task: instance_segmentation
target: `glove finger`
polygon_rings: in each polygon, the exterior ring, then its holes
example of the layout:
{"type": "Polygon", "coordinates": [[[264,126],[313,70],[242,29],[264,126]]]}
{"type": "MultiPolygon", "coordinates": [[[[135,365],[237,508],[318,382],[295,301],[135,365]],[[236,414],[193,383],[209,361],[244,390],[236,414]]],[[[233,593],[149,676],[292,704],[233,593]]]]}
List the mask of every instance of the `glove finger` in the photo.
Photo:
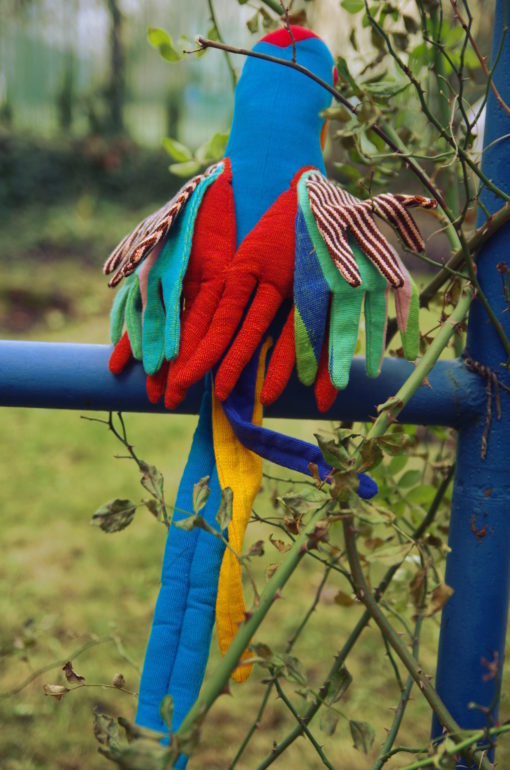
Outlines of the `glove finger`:
{"type": "Polygon", "coordinates": [[[125,310],[126,326],[131,345],[133,355],[135,359],[142,360],[142,307],[138,277],[136,274],[130,288],[127,298],[125,310]]]}
{"type": "Polygon", "coordinates": [[[363,297],[363,292],[355,289],[345,290],[342,295],[334,294],[332,300],[329,333],[329,371],[332,383],[337,390],[345,388],[348,384],[350,368],[357,340],[363,297]]]}
{"type": "Polygon", "coordinates": [[[155,404],[159,402],[165,391],[169,365],[167,361],[164,361],[159,371],[153,375],[147,375],[146,380],[146,390],[150,402],[155,404]]]}
{"type": "Polygon", "coordinates": [[[112,373],[116,375],[121,373],[129,362],[133,360],[130,342],[127,332],[125,332],[114,348],[109,360],[109,368],[112,373]]]}
{"type": "Polygon", "coordinates": [[[179,391],[186,390],[189,386],[203,378],[207,371],[213,368],[223,354],[234,334],[239,324],[248,301],[256,284],[256,277],[245,273],[241,284],[238,273],[233,273],[230,282],[226,283],[221,300],[212,319],[209,329],[195,352],[179,371],[173,375],[175,385],[179,391]]]}
{"type": "Polygon", "coordinates": [[[314,391],[317,405],[320,412],[325,413],[332,407],[338,394],[338,390],[332,384],[329,372],[328,361],[328,342],[325,341],[321,355],[314,391]]]}
{"type": "MultiPolygon", "coordinates": [[[[416,285],[411,277],[409,277],[411,288],[411,296],[409,304],[407,308],[407,315],[406,324],[399,325],[400,333],[405,357],[409,360],[415,360],[419,352],[419,341],[420,337],[419,330],[419,300],[418,291],[416,285]]],[[[397,312],[397,320],[399,320],[399,311],[398,309],[400,301],[400,290],[395,292],[395,300],[397,312]]]]}
{"type": "Polygon", "coordinates": [[[375,205],[392,225],[401,237],[404,243],[411,249],[415,251],[424,251],[425,245],[422,237],[417,225],[409,211],[404,207],[407,205],[414,205],[416,201],[415,196],[401,196],[389,193],[377,195],[373,200],[375,205]]]}
{"type": "Polygon", "coordinates": [[[160,369],[164,359],[164,345],[165,311],[160,295],[160,284],[159,277],[154,276],[154,267],[149,275],[148,284],[148,300],[143,319],[142,341],[143,361],[145,372],[150,375],[154,374],[160,369]]]}
{"type": "Polygon", "coordinates": [[[251,358],[265,334],[277,312],[283,300],[281,293],[270,283],[260,285],[254,298],[241,328],[219,368],[215,378],[215,391],[219,400],[225,400],[235,385],[244,368],[251,358]]]}
{"type": "Polygon", "coordinates": [[[295,332],[296,360],[298,377],[303,384],[310,385],[314,382],[322,348],[325,331],[329,300],[329,287],[324,277],[316,250],[309,234],[303,212],[299,208],[296,220],[296,251],[294,276],[295,332]]]}
{"type": "Polygon", "coordinates": [[[112,307],[110,317],[110,336],[112,344],[116,345],[119,341],[121,337],[124,324],[125,311],[125,307],[130,286],[130,284],[126,281],[117,292],[112,307]]]}
{"type": "Polygon", "coordinates": [[[368,377],[374,377],[378,376],[380,369],[384,352],[386,334],[387,318],[387,300],[388,290],[368,292],[365,295],[365,313],[366,335],[366,369],[368,377]]]}
{"type": "Polygon", "coordinates": [[[171,362],[170,363],[165,392],[165,407],[170,410],[175,409],[184,399],[187,392],[187,387],[180,386],[176,381],[176,377],[174,373],[175,364],[171,362]]]}
{"type": "Polygon", "coordinates": [[[395,257],[395,252],[376,225],[371,212],[358,208],[354,208],[348,212],[351,223],[351,230],[362,250],[377,268],[383,277],[394,287],[402,286],[404,280],[398,262],[395,257]]]}
{"type": "Polygon", "coordinates": [[[292,307],[271,356],[261,392],[261,402],[264,406],[268,406],[278,399],[287,385],[293,370],[295,362],[294,317],[294,307],[292,307]]]}
{"type": "Polygon", "coordinates": [[[148,299],[148,281],[150,272],[155,263],[158,258],[164,243],[162,242],[153,249],[137,271],[139,282],[142,305],[142,313],[144,316],[147,305],[148,299]]]}
{"type": "Polygon", "coordinates": [[[182,314],[181,327],[181,336],[178,356],[175,362],[175,368],[182,368],[196,350],[209,329],[215,310],[218,305],[225,282],[221,278],[202,283],[196,296],[190,300],[189,295],[186,293],[186,308],[182,314]]]}

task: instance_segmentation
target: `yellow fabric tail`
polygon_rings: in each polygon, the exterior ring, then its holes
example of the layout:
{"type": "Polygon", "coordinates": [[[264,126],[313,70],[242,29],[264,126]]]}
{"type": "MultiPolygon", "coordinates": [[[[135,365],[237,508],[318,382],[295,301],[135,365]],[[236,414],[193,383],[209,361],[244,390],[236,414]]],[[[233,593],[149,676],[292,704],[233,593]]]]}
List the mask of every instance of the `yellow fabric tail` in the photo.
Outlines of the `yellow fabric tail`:
{"type": "MultiPolygon", "coordinates": [[[[237,554],[241,554],[245,532],[250,517],[254,499],[260,488],[262,477],[262,462],[260,457],[243,446],[236,436],[224,412],[220,401],[216,398],[213,387],[212,416],[214,449],[219,480],[222,489],[229,487],[233,490],[233,509],[232,520],[228,528],[228,539],[231,546],[237,554]]],[[[243,592],[241,569],[238,559],[230,550],[226,549],[222,561],[219,578],[216,606],[216,623],[219,646],[222,656],[226,653],[241,623],[245,621],[246,611],[243,592]]],[[[262,424],[262,408],[260,397],[265,371],[265,359],[273,340],[268,339],[262,347],[258,364],[252,422],[258,425],[262,424]]],[[[244,681],[250,676],[252,665],[238,665],[231,677],[238,682],[244,681]]],[[[250,651],[246,649],[241,657],[241,661],[251,657],[250,651]]]]}

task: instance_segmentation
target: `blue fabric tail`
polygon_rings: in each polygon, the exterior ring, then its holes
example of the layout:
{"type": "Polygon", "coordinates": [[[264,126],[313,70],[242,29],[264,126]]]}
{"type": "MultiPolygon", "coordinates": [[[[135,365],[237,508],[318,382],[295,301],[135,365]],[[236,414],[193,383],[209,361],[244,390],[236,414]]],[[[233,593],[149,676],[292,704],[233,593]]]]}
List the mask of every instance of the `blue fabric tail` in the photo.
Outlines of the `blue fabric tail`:
{"type": "MultiPolygon", "coordinates": [[[[157,602],[141,680],[136,723],[161,732],[168,731],[158,711],[164,695],[171,694],[174,700],[172,731],[177,730],[184,717],[198,695],[208,656],[214,617],[218,575],[224,546],[219,539],[202,530],[196,528],[188,532],[171,526],[163,560],[162,583],[157,602]]],[[[198,425],[178,493],[173,521],[185,518],[193,511],[192,497],[194,484],[205,476],[210,475],[210,496],[201,514],[214,526],[221,495],[215,465],[211,418],[211,392],[209,383],[203,397],[198,425]]],[[[176,767],[186,766],[182,757],[176,767]]]]}

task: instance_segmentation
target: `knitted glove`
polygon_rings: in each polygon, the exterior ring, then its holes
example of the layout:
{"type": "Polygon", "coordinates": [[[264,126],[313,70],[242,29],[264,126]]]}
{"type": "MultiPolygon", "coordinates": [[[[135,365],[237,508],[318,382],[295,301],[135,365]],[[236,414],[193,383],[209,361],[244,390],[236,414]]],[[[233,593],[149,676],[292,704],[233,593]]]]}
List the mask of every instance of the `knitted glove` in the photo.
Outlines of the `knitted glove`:
{"type": "MultiPolygon", "coordinates": [[[[392,223],[409,247],[422,250],[424,245],[417,227],[403,205],[422,205],[429,208],[435,203],[416,197],[383,195],[367,201],[359,201],[315,172],[309,172],[302,176],[298,186],[299,211],[297,221],[297,232],[308,231],[299,239],[304,245],[305,267],[302,273],[315,287],[317,296],[323,296],[327,286],[331,292],[329,335],[329,372],[333,384],[338,390],[346,387],[357,338],[363,300],[366,325],[366,366],[368,376],[378,376],[384,347],[387,312],[387,293],[390,288],[394,291],[398,322],[406,356],[414,359],[418,352],[419,333],[418,322],[418,303],[416,287],[395,251],[376,227],[371,211],[376,206],[392,223]]],[[[305,302],[295,288],[296,316],[296,353],[299,373],[309,383],[317,373],[325,332],[324,314],[316,312],[304,317],[299,311],[311,303],[305,295],[305,302]]]]}
{"type": "Polygon", "coordinates": [[[289,190],[281,194],[242,242],[226,272],[224,289],[209,329],[194,353],[182,367],[175,366],[172,382],[172,395],[167,389],[166,404],[170,409],[177,405],[190,385],[199,380],[210,370],[228,349],[215,377],[215,390],[219,399],[224,400],[229,394],[242,371],[253,355],[283,301],[291,297],[293,280],[295,243],[294,226],[297,208],[296,185],[299,174],[297,174],[289,190]],[[229,348],[228,347],[246,311],[247,311],[241,327],[229,348]]]}
{"type": "Polygon", "coordinates": [[[147,374],[147,388],[150,401],[158,402],[166,388],[169,361],[179,357],[183,362],[193,352],[207,328],[223,286],[225,267],[231,260],[235,247],[235,219],[231,186],[230,162],[226,160],[196,182],[179,217],[175,217],[165,241],[161,239],[137,269],[135,274],[129,276],[117,294],[112,313],[112,340],[116,345],[110,361],[110,369],[116,374],[120,373],[132,357],[142,360],[147,374]],[[127,335],[119,338],[124,320],[127,327],[127,335]],[[217,228],[220,220],[223,227],[217,228]]]}

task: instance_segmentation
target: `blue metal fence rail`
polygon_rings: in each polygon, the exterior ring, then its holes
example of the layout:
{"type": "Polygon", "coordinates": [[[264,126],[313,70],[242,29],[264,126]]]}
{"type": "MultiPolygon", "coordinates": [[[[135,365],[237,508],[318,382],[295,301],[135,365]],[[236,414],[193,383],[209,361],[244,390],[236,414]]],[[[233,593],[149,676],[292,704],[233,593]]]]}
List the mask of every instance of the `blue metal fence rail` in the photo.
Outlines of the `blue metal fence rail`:
{"type": "MultiPolygon", "coordinates": [[[[510,395],[501,389],[501,420],[494,409],[487,434],[487,452],[484,460],[481,455],[482,437],[486,430],[487,410],[486,380],[478,374],[468,371],[462,361],[438,362],[430,377],[430,386],[422,386],[401,415],[401,423],[445,425],[459,429],[459,437],[449,542],[451,552],[447,558],[446,581],[455,592],[443,611],[436,678],[437,689],[456,721],[464,728],[480,728],[497,719],[501,668],[503,664],[510,584],[510,395]],[[493,676],[488,664],[497,662],[498,675],[493,676]]],[[[146,394],[142,367],[136,365],[118,379],[108,372],[109,346],[19,342],[0,342],[0,405],[110,411],[165,412],[164,407],[150,404],[146,394]]],[[[394,394],[412,370],[411,364],[398,359],[386,359],[379,380],[369,380],[364,373],[364,360],[355,359],[349,386],[326,416],[331,419],[365,421],[376,415],[376,405],[394,394]]],[[[486,175],[510,195],[510,118],[491,93],[487,109],[483,169],[486,175]]],[[[506,305],[498,263],[510,258],[510,226],[505,227],[485,246],[477,261],[479,281],[502,325],[510,338],[510,314],[506,305]]],[[[474,301],[469,321],[467,347],[470,357],[495,373],[502,383],[510,387],[510,374],[501,364],[507,359],[503,347],[479,300],[474,301]]],[[[293,379],[283,397],[267,412],[267,416],[298,418],[323,418],[316,409],[312,392],[293,379]]],[[[510,38],[507,34],[503,41],[494,79],[502,98],[510,105],[510,38]]],[[[496,53],[506,32],[505,22],[508,0],[497,0],[493,49],[496,53]]],[[[202,385],[193,387],[178,412],[198,413],[202,385]]],[[[501,207],[501,201],[484,191],[484,203],[491,212],[501,207]]],[[[440,736],[440,725],[434,720],[433,735],[440,736]]]]}

